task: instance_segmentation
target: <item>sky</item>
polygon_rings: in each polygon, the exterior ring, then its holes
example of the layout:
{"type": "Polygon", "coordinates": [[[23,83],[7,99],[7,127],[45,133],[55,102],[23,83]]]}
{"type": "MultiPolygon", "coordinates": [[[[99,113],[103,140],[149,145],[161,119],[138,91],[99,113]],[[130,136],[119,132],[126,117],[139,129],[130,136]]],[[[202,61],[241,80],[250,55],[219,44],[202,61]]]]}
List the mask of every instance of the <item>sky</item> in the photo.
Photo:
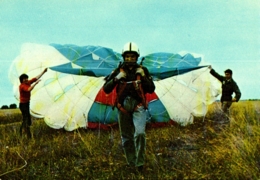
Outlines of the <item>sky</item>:
{"type": "Polygon", "coordinates": [[[224,70],[229,68],[233,70],[233,78],[237,83],[242,93],[242,99],[260,99],[260,71],[260,0],[168,0],[160,1],[144,0],[140,1],[136,0],[115,0],[111,1],[101,0],[44,0],[0,0],[0,63],[0,106],[14,104],[19,104],[13,95],[12,85],[8,77],[9,68],[12,62],[20,53],[21,46],[25,43],[34,43],[46,45],[53,43],[60,44],[73,44],[81,46],[90,45],[102,46],[111,48],[115,51],[121,53],[123,46],[126,42],[132,41],[138,44],[142,56],[156,52],[167,52],[176,53],[184,51],[203,55],[205,61],[215,69],[220,74],[224,74],[224,70]]]}

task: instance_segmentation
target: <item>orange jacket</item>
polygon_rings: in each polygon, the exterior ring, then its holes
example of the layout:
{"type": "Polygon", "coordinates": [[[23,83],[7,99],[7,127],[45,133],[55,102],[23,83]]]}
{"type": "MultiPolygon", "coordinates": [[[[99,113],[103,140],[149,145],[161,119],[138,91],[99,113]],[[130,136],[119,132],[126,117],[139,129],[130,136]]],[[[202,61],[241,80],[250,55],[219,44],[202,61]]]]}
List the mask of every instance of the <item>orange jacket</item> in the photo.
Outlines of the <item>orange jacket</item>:
{"type": "Polygon", "coordinates": [[[28,90],[32,83],[36,82],[37,80],[37,78],[34,78],[30,80],[29,79],[28,83],[21,83],[19,87],[20,97],[20,103],[26,103],[30,101],[31,91],[28,90]]]}

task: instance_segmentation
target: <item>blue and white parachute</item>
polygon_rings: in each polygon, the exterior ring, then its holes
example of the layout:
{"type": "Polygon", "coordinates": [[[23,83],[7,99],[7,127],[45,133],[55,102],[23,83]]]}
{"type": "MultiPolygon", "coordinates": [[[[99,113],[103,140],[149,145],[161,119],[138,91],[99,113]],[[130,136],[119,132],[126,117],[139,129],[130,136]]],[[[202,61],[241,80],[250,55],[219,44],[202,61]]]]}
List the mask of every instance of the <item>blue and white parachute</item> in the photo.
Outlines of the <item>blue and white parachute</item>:
{"type": "MultiPolygon", "coordinates": [[[[55,129],[64,128],[69,131],[82,127],[86,127],[93,128],[117,123],[117,109],[112,109],[113,98],[117,95],[115,91],[108,95],[103,92],[104,77],[110,74],[118,65],[122,59],[121,55],[109,48],[98,46],[87,46],[65,45],[54,44],[46,45],[27,43],[22,46],[20,55],[14,60],[10,68],[9,74],[9,78],[13,85],[15,97],[19,100],[19,95],[18,88],[20,83],[19,78],[20,74],[25,73],[29,75],[29,79],[39,74],[44,68],[48,67],[49,71],[43,75],[40,82],[34,89],[31,94],[31,114],[38,117],[43,117],[46,124],[55,129]]],[[[139,58],[139,63],[144,57],[143,66],[147,67],[154,80],[156,88],[154,93],[146,96],[148,103],[149,121],[153,123],[165,123],[170,121],[174,121],[182,125],[192,124],[194,116],[203,116],[206,114],[208,105],[215,101],[216,97],[220,92],[220,87],[215,85],[215,80],[209,73],[207,66],[203,63],[202,56],[189,53],[181,53],[177,54],[161,52],[162,53],[153,53],[139,58]]]]}

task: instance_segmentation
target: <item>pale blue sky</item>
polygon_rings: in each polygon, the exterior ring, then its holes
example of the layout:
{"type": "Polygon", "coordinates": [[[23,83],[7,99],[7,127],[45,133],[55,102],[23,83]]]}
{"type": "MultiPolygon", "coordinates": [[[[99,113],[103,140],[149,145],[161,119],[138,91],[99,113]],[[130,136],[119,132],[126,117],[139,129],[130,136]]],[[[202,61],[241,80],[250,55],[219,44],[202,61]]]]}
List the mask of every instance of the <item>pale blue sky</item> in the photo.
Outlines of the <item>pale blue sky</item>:
{"type": "Polygon", "coordinates": [[[242,92],[242,99],[253,99],[260,98],[260,78],[260,0],[174,0],[152,1],[144,0],[140,1],[134,0],[115,0],[111,1],[101,0],[77,0],[73,1],[69,0],[47,0],[43,1],[39,0],[0,0],[0,50],[1,54],[0,58],[1,62],[0,75],[0,106],[14,103],[18,104],[12,93],[12,86],[8,78],[8,70],[11,63],[19,54],[22,44],[28,42],[48,45],[49,43],[65,44],[88,45],[97,45],[109,47],[118,52],[121,52],[122,46],[129,41],[133,41],[138,44],[142,55],[144,55],[155,52],[168,52],[177,53],[181,51],[185,51],[202,54],[204,55],[205,61],[212,65],[221,75],[226,68],[231,68],[234,73],[233,77],[238,84],[242,92]]]}

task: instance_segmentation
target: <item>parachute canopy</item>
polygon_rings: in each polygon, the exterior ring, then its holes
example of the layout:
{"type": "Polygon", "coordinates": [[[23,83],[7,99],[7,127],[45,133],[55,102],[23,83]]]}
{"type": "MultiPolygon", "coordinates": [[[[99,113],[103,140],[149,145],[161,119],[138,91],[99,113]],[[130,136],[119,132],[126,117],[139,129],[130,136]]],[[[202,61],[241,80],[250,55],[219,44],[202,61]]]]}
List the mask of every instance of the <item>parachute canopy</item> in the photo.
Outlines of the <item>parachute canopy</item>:
{"type": "MultiPolygon", "coordinates": [[[[117,109],[112,110],[113,101],[116,95],[115,91],[109,94],[105,94],[102,88],[104,83],[104,78],[112,72],[122,61],[121,55],[109,48],[98,46],[89,46],[61,45],[57,44],[45,45],[27,43],[22,46],[20,55],[14,60],[10,68],[9,75],[10,81],[12,82],[15,96],[19,99],[18,87],[20,83],[19,78],[20,74],[25,73],[29,75],[29,79],[39,74],[47,66],[50,70],[41,78],[42,80],[34,89],[31,94],[31,109],[32,115],[39,117],[43,117],[47,125],[53,128],[64,128],[69,131],[82,127],[87,128],[104,127],[111,124],[117,123],[117,109]]],[[[182,125],[186,125],[193,122],[193,116],[204,116],[207,111],[207,105],[213,102],[220,90],[212,83],[214,79],[209,73],[208,69],[202,65],[202,57],[190,53],[180,54],[161,52],[139,57],[138,62],[147,67],[154,80],[156,88],[154,94],[147,94],[146,98],[148,102],[148,117],[147,121],[153,123],[166,123],[170,121],[174,121],[182,125]]]]}

